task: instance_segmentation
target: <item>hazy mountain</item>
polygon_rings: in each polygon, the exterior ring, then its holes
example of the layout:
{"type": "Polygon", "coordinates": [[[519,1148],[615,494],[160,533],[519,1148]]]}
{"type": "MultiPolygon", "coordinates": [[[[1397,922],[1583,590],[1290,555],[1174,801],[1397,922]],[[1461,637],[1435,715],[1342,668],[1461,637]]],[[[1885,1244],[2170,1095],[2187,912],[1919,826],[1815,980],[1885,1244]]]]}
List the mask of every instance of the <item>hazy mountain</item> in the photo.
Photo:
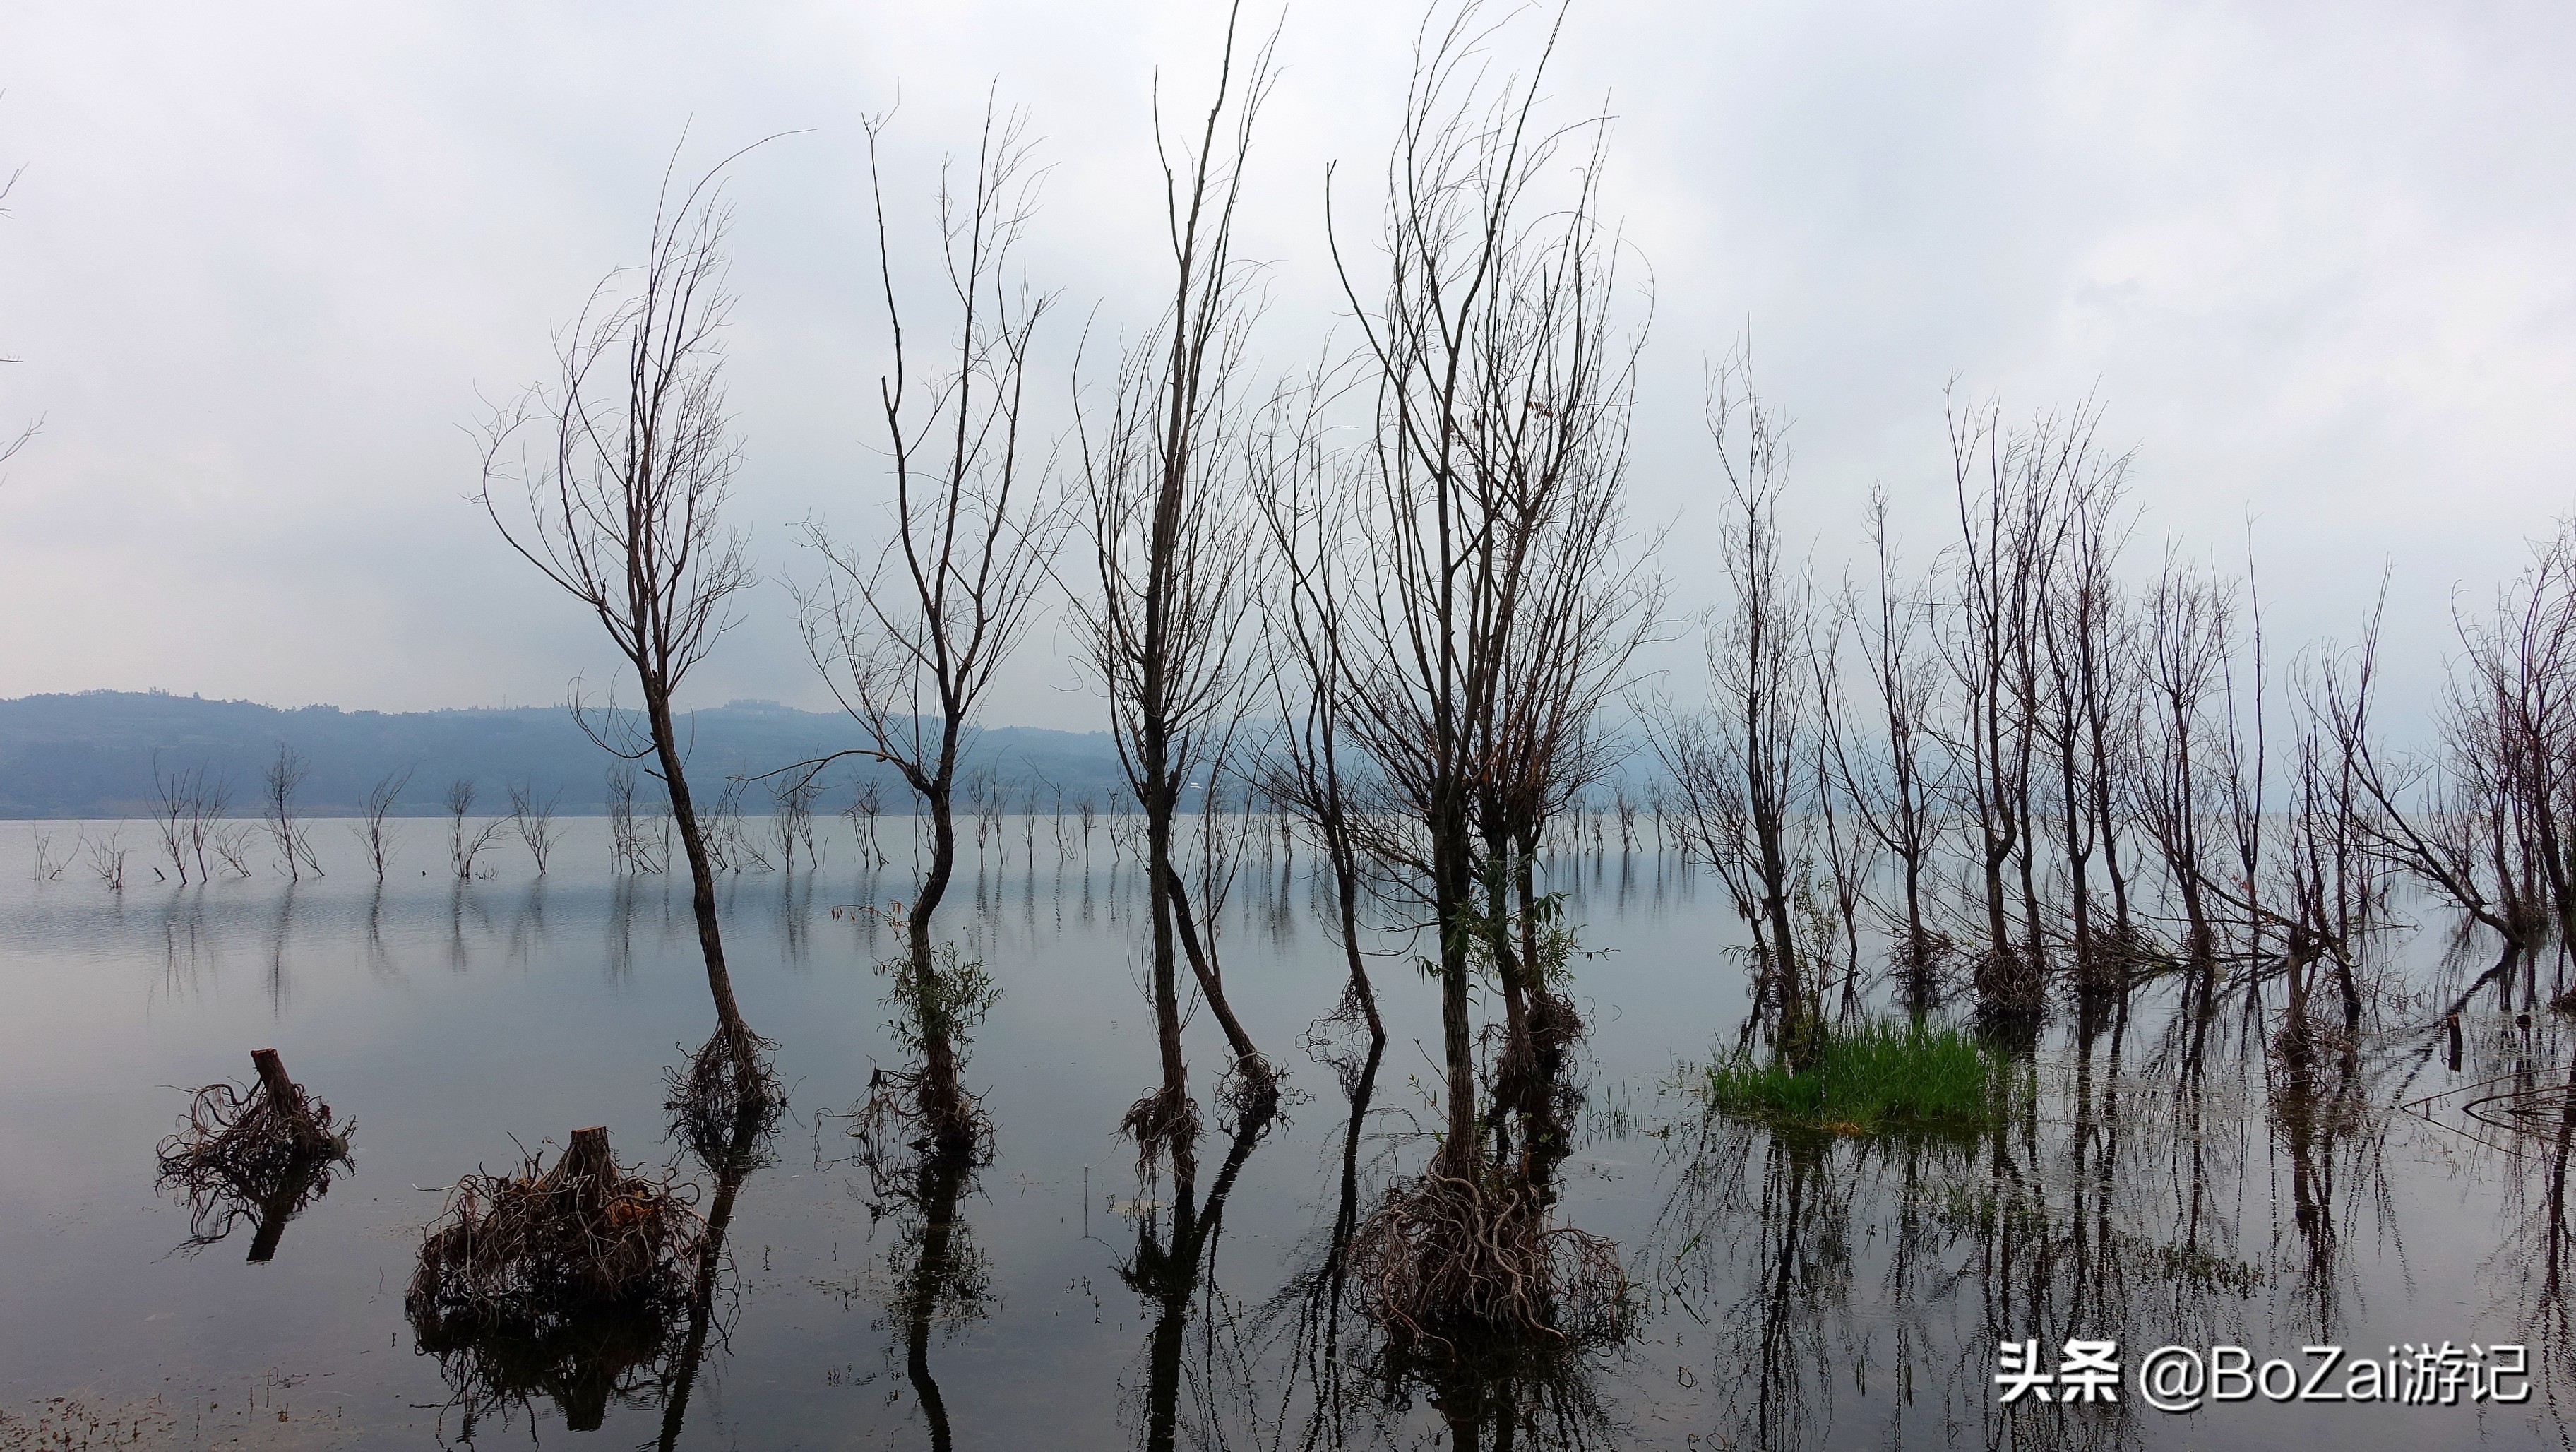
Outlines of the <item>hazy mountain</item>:
{"type": "MultiPolygon", "coordinates": [[[[612,757],[584,736],[563,706],[389,713],[315,706],[292,710],[166,694],[97,691],[0,700],[0,818],[149,816],[153,811],[155,762],[166,772],[196,767],[229,784],[236,813],[252,813],[265,768],[282,742],[300,752],[311,766],[300,799],[319,816],[352,812],[387,772],[414,772],[397,810],[410,816],[435,812],[452,780],[473,779],[482,809],[503,811],[511,782],[528,783],[541,795],[559,793],[558,811],[575,814],[601,811],[612,757]]],[[[844,714],[804,712],[768,702],[738,701],[688,717],[692,787],[711,799],[729,776],[760,772],[853,746],[857,729],[844,714]]],[[[1060,787],[1068,805],[1093,793],[1104,807],[1123,782],[1113,745],[1105,735],[1000,726],[980,733],[966,767],[1012,785],[1012,805],[1033,785],[1049,810],[1060,787]]],[[[886,811],[908,811],[911,795],[887,768],[845,759],[826,771],[827,794],[817,808],[835,811],[865,773],[879,776],[886,811]]],[[[752,783],[746,801],[768,809],[764,783],[752,783]]]]}

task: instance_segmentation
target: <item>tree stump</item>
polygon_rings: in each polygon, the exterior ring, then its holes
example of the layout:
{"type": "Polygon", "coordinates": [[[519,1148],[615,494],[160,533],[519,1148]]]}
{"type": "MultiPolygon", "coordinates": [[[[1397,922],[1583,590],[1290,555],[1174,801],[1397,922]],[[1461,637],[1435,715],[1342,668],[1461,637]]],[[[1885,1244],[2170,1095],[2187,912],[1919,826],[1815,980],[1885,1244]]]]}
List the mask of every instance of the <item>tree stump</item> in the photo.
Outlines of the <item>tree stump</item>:
{"type": "Polygon", "coordinates": [[[561,1183],[570,1191],[575,1206],[585,1225],[595,1223],[605,1213],[608,1187],[621,1178],[609,1146],[606,1126],[575,1129],[555,1169],[561,1183]]]}
{"type": "Polygon", "coordinates": [[[271,1107],[291,1126],[298,1149],[310,1153],[328,1152],[332,1147],[328,1137],[314,1121],[305,1103],[303,1091],[286,1073],[279,1052],[272,1047],[251,1051],[255,1067],[271,1107]]]}

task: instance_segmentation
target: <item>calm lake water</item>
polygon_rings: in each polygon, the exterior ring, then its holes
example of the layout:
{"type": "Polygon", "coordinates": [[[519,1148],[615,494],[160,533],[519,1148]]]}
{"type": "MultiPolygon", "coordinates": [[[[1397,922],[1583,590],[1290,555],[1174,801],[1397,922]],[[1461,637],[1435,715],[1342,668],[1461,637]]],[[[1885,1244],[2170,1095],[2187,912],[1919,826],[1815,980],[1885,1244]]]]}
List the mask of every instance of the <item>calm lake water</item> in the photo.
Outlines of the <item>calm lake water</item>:
{"type": "MultiPolygon", "coordinates": [[[[717,1325],[674,1419],[667,1363],[619,1378],[595,1431],[563,1394],[467,1409],[452,1364],[418,1350],[402,1301],[423,1230],[458,1177],[603,1123],[619,1155],[709,1177],[663,1135],[664,1075],[712,1026],[681,877],[611,878],[604,823],[574,822],[543,881],[513,845],[490,881],[453,882],[440,823],[413,821],[381,892],[338,823],[316,830],[330,876],[104,889],[83,864],[38,883],[27,825],[0,827],[14,864],[0,882],[0,1446],[414,1447],[452,1443],[753,1448],[1447,1446],[1462,1397],[1523,1408],[1515,1444],[1666,1448],[1781,1446],[2390,1447],[2567,1444],[2569,1380],[2549,1298],[2567,1047],[2552,1014],[2521,1024],[2483,992],[2466,1014],[2456,1070],[2439,1013],[2474,974],[2428,935],[2317,1106],[2284,1114],[2259,1038],[2229,1019],[2204,1086],[2187,1093],[2167,1066],[2154,1005],[2086,1047],[2058,1022],[2016,1067],[2029,1099],[2006,1132],[1962,1141],[1790,1141],[1707,1118],[1687,1087],[1742,1022],[1746,992],[1724,897],[1669,856],[1593,854],[1555,868],[1584,946],[1577,997],[1591,1018],[1581,1142],[1565,1168],[1564,1219],[1617,1243],[1644,1311],[1638,1336],[1543,1385],[1439,1389],[1381,1377],[1365,1325],[1312,1294],[1343,1187],[1347,1081],[1300,1045],[1343,978],[1300,860],[1250,859],[1224,915],[1223,958],[1240,1015],[1296,1091],[1286,1119],[1247,1145],[1210,1131],[1184,1237],[1113,1126],[1154,1075],[1135,876],[1097,832],[1089,871],[1039,823],[1032,869],[1015,822],[1008,864],[967,865],[941,924],[1004,988],[966,1071],[994,1122],[996,1158],[945,1201],[888,1197],[852,1162],[843,1120],[891,1052],[874,964],[892,938],[850,907],[909,895],[907,872],[861,873],[845,827],[818,872],[741,874],[723,889],[730,957],[748,1021],[773,1041],[792,1102],[771,1161],[738,1185],[717,1325]],[[2530,1400],[2517,1406],[2224,1405],[2170,1415],[2138,1403],[1997,1406],[1998,1342],[2034,1338],[2052,1365],[2067,1338],[2116,1339],[2124,1372],[2156,1345],[2243,1345],[2259,1361],[2330,1343],[2381,1362],[2404,1343],[2527,1344],[2530,1400]],[[154,1150],[195,1085],[248,1078],[250,1049],[276,1046],[294,1076],[356,1124],[354,1170],[286,1227],[268,1263],[247,1262],[251,1230],[190,1250],[188,1212],[156,1190],[154,1150]]],[[[1392,1035],[1357,1142],[1358,1204],[1425,1160],[1436,1056],[1434,996],[1401,954],[1377,964],[1392,1035]]],[[[1210,1115],[1223,1040],[1204,1011],[1189,1026],[1195,1091],[1210,1115]]]]}

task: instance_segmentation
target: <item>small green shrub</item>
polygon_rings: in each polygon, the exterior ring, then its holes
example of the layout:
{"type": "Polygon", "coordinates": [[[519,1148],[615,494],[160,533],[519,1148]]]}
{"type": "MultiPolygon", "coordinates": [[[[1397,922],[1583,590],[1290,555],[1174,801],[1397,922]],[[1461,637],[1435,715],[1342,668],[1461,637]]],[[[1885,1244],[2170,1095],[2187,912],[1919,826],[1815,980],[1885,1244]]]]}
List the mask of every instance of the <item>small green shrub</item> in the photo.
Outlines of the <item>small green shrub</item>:
{"type": "Polygon", "coordinates": [[[1813,1069],[1795,1073],[1776,1057],[1762,1063],[1746,1052],[1710,1068],[1707,1087],[1709,1102],[1717,1111],[1774,1125],[1828,1133],[1862,1135],[1896,1132],[1967,1132],[1987,1126],[2003,1111],[2005,1082],[2001,1057],[1957,1029],[1877,1023],[1826,1034],[1813,1069]]]}

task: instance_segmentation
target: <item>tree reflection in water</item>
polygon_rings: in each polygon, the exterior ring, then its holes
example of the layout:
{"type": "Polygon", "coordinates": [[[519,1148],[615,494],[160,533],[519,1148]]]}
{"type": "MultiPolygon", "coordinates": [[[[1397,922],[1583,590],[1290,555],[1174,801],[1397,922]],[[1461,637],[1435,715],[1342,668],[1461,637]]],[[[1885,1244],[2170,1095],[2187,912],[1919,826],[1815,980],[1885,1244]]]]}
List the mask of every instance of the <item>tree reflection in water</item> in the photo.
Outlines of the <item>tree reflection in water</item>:
{"type": "Polygon", "coordinates": [[[2000,1342],[2036,1340],[2048,1370],[2068,1339],[2115,1340],[2130,1359],[2159,1344],[2295,1346],[2333,1342],[2351,1331],[2360,1282],[2348,1253],[2355,1223],[2378,1254],[2403,1257],[2404,1242],[2383,1165],[2389,1066],[2340,1048],[2327,1062],[2289,1063],[2259,1034],[2185,1024],[2173,1048],[2202,1051],[2198,1073],[2124,1072],[2117,1035],[2105,1047],[2096,1022],[2057,1064],[2019,1055],[2011,1110],[1978,1135],[1851,1138],[1776,1132],[1711,1115],[1675,1134],[1669,1191],[1647,1253],[1660,1310],[1678,1316],[1709,1306],[1714,1396],[1739,1445],[1797,1447],[1849,1442],[2108,1448],[2142,1444],[2156,1414],[2124,1397],[2073,1416],[2057,1404],[2000,1405],[1993,1382],[2000,1342]]]}
{"type": "Polygon", "coordinates": [[[897,1230],[888,1259],[893,1292],[889,1319],[900,1337],[904,1368],[934,1452],[948,1452],[953,1443],[950,1413],[929,1361],[935,1330],[954,1329],[985,1318],[991,1292],[991,1264],[958,1211],[962,1199],[973,1192],[976,1176],[974,1159],[923,1150],[880,1172],[872,1169],[878,1197],[870,1213],[893,1216],[897,1230]]]}
{"type": "MultiPolygon", "coordinates": [[[[1203,1204],[1198,1200],[1194,1157],[1176,1154],[1169,1202],[1147,1201],[1136,1216],[1136,1249],[1118,1268],[1122,1281],[1144,1299],[1153,1317],[1146,1345],[1146,1378],[1139,1441],[1150,1452],[1167,1452],[1179,1445],[1185,1338],[1195,1345],[1200,1358],[1199,1374],[1188,1378],[1202,1402],[1198,1409],[1204,1422],[1216,1420],[1216,1400],[1225,1388],[1248,1388],[1251,1378],[1237,1310],[1218,1285],[1213,1266],[1226,1204],[1246,1161],[1271,1124],[1272,1116],[1264,1112],[1239,1122],[1203,1204]],[[1194,1308],[1202,1317],[1201,1335],[1188,1339],[1194,1308]],[[1204,1289],[1204,1306],[1193,1307],[1204,1289]]],[[[1216,1439],[1192,1437],[1192,1446],[1216,1439]]]]}

